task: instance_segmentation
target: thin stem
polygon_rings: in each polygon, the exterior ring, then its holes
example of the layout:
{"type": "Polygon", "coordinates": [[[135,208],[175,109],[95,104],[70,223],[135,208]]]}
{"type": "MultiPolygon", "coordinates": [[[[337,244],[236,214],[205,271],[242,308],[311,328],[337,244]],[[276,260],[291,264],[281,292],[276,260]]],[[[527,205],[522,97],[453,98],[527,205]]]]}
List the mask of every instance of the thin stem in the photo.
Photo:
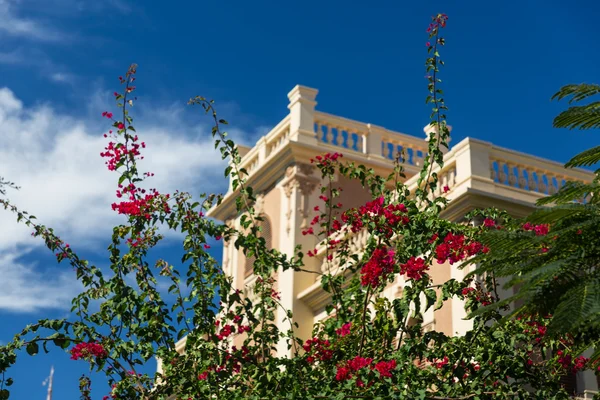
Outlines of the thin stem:
{"type": "Polygon", "coordinates": [[[360,342],[358,354],[360,357],[362,354],[362,350],[364,345],[364,341],[366,332],[366,323],[365,325],[366,317],[366,312],[368,304],[368,303],[370,296],[371,286],[369,283],[365,296],[365,300],[363,308],[362,321],[361,325],[362,329],[361,337],[360,342]]]}

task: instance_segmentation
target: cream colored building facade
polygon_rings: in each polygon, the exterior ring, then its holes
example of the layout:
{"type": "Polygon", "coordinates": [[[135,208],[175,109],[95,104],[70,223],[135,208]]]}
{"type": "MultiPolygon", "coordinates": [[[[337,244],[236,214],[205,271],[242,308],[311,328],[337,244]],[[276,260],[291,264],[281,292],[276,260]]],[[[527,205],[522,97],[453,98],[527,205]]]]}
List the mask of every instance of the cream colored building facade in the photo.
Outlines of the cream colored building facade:
{"type": "MultiPolygon", "coordinates": [[[[324,204],[319,200],[320,174],[308,160],[326,152],[342,152],[344,161],[351,161],[372,168],[383,177],[392,172],[394,155],[402,148],[406,155],[405,171],[408,186],[414,186],[427,150],[427,129],[421,138],[390,130],[373,124],[359,122],[318,111],[316,107],[317,90],[298,85],[289,92],[289,114],[251,148],[239,146],[243,166],[248,172],[248,183],[257,195],[256,211],[264,217],[263,234],[269,245],[292,257],[296,245],[301,245],[305,251],[318,248],[317,257],[305,257],[305,269],[326,272],[325,247],[319,245],[315,237],[301,233],[314,216],[314,206],[324,204]]],[[[477,208],[495,207],[506,210],[514,216],[521,217],[531,212],[537,199],[554,192],[567,180],[591,181],[594,175],[588,171],[566,169],[559,163],[503,148],[472,138],[467,138],[452,146],[445,154],[445,166],[438,172],[440,183],[436,194],[445,196],[451,201],[441,216],[449,220],[460,221],[467,212],[477,208]],[[446,194],[441,190],[445,185],[450,189],[446,194]]],[[[287,270],[278,272],[277,284],[283,306],[292,311],[295,320],[301,325],[297,333],[303,339],[310,337],[313,324],[325,316],[325,307],[330,299],[320,286],[320,275],[287,270]]],[[[427,312],[424,316],[424,329],[437,329],[449,335],[461,335],[471,329],[471,323],[467,320],[462,301],[454,298],[440,310],[427,312]]],[[[225,272],[233,277],[235,286],[248,292],[256,278],[252,272],[252,260],[248,260],[231,242],[224,244],[223,263],[225,272]]],[[[345,209],[362,205],[370,199],[368,192],[357,183],[338,176],[336,185],[344,188],[340,200],[345,209]]],[[[232,226],[240,227],[235,205],[236,193],[232,192],[231,186],[220,206],[210,211],[209,215],[232,226]]],[[[458,269],[457,265],[436,265],[429,270],[436,284],[452,278],[461,279],[470,271],[458,269]]],[[[577,378],[578,392],[583,393],[585,389],[598,390],[596,379],[592,372],[583,372],[577,378]]],[[[352,249],[359,254],[366,244],[368,233],[364,231],[351,236],[352,249]]],[[[392,298],[399,295],[405,282],[399,275],[395,282],[385,289],[384,295],[392,298]]],[[[280,356],[291,355],[283,341],[277,349],[280,356]]]]}

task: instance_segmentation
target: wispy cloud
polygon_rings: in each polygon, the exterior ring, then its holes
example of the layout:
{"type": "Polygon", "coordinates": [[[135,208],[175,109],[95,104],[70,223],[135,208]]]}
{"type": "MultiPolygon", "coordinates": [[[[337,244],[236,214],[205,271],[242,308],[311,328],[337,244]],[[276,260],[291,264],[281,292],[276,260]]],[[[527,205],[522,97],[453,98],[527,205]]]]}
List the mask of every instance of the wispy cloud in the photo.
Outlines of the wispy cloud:
{"type": "Polygon", "coordinates": [[[10,65],[14,65],[25,64],[27,60],[24,58],[22,53],[18,50],[12,50],[14,51],[6,52],[0,52],[0,64],[10,65]]]}
{"type": "MultiPolygon", "coordinates": [[[[91,115],[76,116],[58,112],[49,105],[26,107],[9,88],[0,88],[0,171],[4,177],[16,183],[22,188],[18,191],[9,191],[8,196],[15,204],[35,215],[41,223],[55,228],[57,233],[75,248],[100,249],[104,247],[113,226],[123,221],[123,217],[115,214],[109,205],[117,200],[115,194],[117,175],[108,171],[99,155],[108,142],[102,135],[108,129],[108,121],[101,118],[100,113],[109,109],[110,93],[99,92],[89,99],[91,115]]],[[[227,182],[223,177],[224,162],[214,148],[208,124],[188,121],[183,113],[184,105],[150,105],[146,102],[134,108],[137,131],[146,143],[145,158],[140,165],[141,171],[150,171],[156,174],[147,185],[169,193],[179,189],[195,193],[221,191],[227,189],[227,182]]],[[[30,311],[40,307],[66,307],[72,295],[73,281],[70,275],[59,275],[51,279],[36,275],[37,266],[24,263],[20,258],[24,252],[42,245],[40,241],[30,236],[31,229],[17,223],[7,211],[0,210],[0,277],[0,309],[30,311]],[[40,295],[47,288],[47,297],[40,295]]],[[[256,137],[256,133],[233,131],[233,135],[238,138],[256,137]]]]}
{"type": "MultiPolygon", "coordinates": [[[[99,155],[108,142],[102,135],[109,127],[108,121],[101,119],[100,112],[109,107],[100,105],[95,112],[96,123],[91,122],[87,117],[80,118],[58,113],[46,104],[26,109],[20,100],[6,87],[0,90],[0,129],[3,133],[0,155],[0,169],[6,178],[18,184],[22,188],[9,196],[18,204],[33,213],[45,223],[82,240],[95,238],[103,234],[120,219],[111,209],[110,204],[116,200],[114,194],[117,175],[108,171],[99,155]],[[86,218],[73,218],[79,214],[86,218]]],[[[172,191],[185,188],[207,191],[226,188],[226,182],[221,178],[224,165],[219,156],[213,149],[207,126],[194,126],[183,120],[177,110],[167,113],[170,107],[150,107],[142,111],[143,106],[135,110],[141,116],[136,127],[147,144],[145,159],[141,163],[142,170],[150,170],[156,174],[149,184],[163,191],[172,191]],[[195,133],[204,131],[203,135],[192,137],[195,133]]],[[[2,225],[0,229],[0,248],[10,243],[24,243],[30,231],[2,225]]],[[[92,99],[94,105],[101,103],[92,99]]]]}
{"type": "Polygon", "coordinates": [[[10,51],[0,51],[0,65],[6,65],[14,67],[23,67],[30,68],[38,73],[44,78],[56,83],[71,83],[77,81],[77,76],[69,72],[67,67],[63,65],[55,63],[45,52],[35,47],[24,47],[22,46],[10,51]]]}
{"type": "Polygon", "coordinates": [[[53,81],[59,83],[69,83],[75,80],[75,76],[69,73],[61,72],[56,72],[51,74],[50,73],[49,78],[53,81]]]}
{"type": "Polygon", "coordinates": [[[28,18],[21,17],[14,11],[14,1],[8,0],[0,0],[0,33],[4,33],[14,37],[25,38],[34,40],[47,42],[58,41],[64,39],[64,35],[59,31],[39,21],[28,18]]]}
{"type": "Polygon", "coordinates": [[[15,312],[32,312],[44,309],[66,308],[77,293],[81,291],[82,286],[76,281],[74,272],[69,270],[40,272],[36,264],[25,264],[18,260],[25,253],[14,251],[3,251],[0,255],[0,276],[2,276],[2,288],[0,292],[0,310],[15,312]]]}

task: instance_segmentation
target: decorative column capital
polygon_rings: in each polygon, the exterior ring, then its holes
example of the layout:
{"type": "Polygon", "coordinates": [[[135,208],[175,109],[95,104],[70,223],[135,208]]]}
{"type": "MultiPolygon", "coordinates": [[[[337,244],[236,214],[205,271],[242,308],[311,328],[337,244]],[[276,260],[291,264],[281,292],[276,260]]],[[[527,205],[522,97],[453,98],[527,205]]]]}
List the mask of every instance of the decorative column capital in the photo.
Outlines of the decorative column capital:
{"type": "Polygon", "coordinates": [[[259,215],[263,213],[264,211],[264,198],[265,198],[264,194],[261,193],[256,195],[256,200],[254,206],[254,210],[256,215],[259,215]]]}
{"type": "Polygon", "coordinates": [[[292,209],[296,207],[302,219],[299,227],[304,228],[308,225],[309,207],[309,199],[311,195],[319,185],[320,179],[314,176],[315,167],[309,164],[297,163],[290,166],[286,169],[285,177],[282,186],[285,196],[287,197],[288,209],[286,213],[287,221],[287,226],[286,230],[289,235],[291,228],[292,209]],[[300,197],[293,197],[295,192],[300,197]]]}

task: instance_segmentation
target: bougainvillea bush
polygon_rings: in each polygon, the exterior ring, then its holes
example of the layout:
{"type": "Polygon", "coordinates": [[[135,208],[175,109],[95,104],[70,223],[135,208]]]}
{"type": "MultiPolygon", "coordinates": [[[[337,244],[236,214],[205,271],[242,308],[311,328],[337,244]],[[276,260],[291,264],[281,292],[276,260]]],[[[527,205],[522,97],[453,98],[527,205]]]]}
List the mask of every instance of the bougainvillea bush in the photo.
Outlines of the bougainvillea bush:
{"type": "MultiPolygon", "coordinates": [[[[74,320],[41,320],[23,329],[11,342],[0,348],[0,399],[10,398],[10,368],[25,352],[33,356],[43,349],[69,352],[72,362],[88,362],[91,374],[80,379],[81,399],[91,399],[93,374],[105,374],[109,380],[108,388],[94,387],[94,398],[121,399],[362,398],[446,399],[519,398],[558,399],[569,397],[559,384],[563,375],[588,367],[589,362],[571,351],[571,338],[548,339],[545,333],[552,316],[526,315],[494,328],[493,323],[501,318],[502,307],[475,316],[472,331],[461,337],[450,337],[438,331],[422,332],[422,315],[427,309],[444,307],[445,299],[462,299],[470,312],[498,301],[493,273],[464,282],[452,280],[433,286],[429,272],[443,263],[463,263],[490,252],[479,238],[486,230],[496,229],[503,213],[490,211],[481,225],[451,223],[438,217],[447,200],[432,194],[438,183],[434,168],[443,164],[442,147],[447,147],[449,135],[439,75],[442,63],[439,52],[445,41],[440,34],[447,21],[446,14],[434,16],[428,30],[426,66],[433,133],[417,187],[412,193],[403,183],[401,155],[392,175],[384,179],[363,167],[345,163],[341,154],[316,155],[312,161],[324,177],[321,199],[324,206],[303,234],[318,236],[327,247],[327,259],[333,267],[321,276],[322,287],[330,294],[329,317],[314,326],[311,338],[297,338],[294,327],[302,323],[281,306],[273,277],[276,271],[292,269],[304,274],[303,259],[314,256],[314,249],[298,249],[292,257],[268,248],[260,233],[252,189],[248,187],[236,147],[223,130],[226,122],[218,117],[212,102],[197,96],[189,103],[200,106],[214,119],[213,136],[224,159],[232,161],[225,174],[232,177],[243,233],[205,218],[205,213],[221,200],[215,195],[195,196],[186,192],[164,193],[146,188],[146,181],[154,175],[137,169],[146,145],[141,132],[137,134],[129,111],[134,102],[136,66],[132,66],[120,80],[122,90],[113,93],[120,111],[102,113],[111,126],[100,154],[116,177],[116,197],[112,209],[123,217],[123,224],[114,227],[108,257],[111,271],[104,271],[80,258],[74,249],[47,228],[3,198],[0,202],[41,239],[61,263],[71,263],[85,290],[73,300],[74,320]],[[253,269],[258,278],[252,300],[234,288],[219,263],[207,253],[208,239],[230,241],[256,260],[253,269]],[[336,199],[340,192],[333,181],[337,173],[359,181],[372,193],[372,200],[357,209],[345,209],[336,199]],[[154,260],[153,251],[167,228],[184,234],[182,260],[154,260]],[[342,232],[356,232],[366,228],[371,233],[363,256],[352,254],[342,232]],[[400,297],[391,299],[382,296],[382,290],[401,273],[407,282],[400,297]],[[162,374],[139,374],[138,368],[156,356],[162,362],[162,374]],[[284,340],[294,355],[290,358],[276,357],[275,347],[284,340]],[[158,277],[172,281],[167,295],[158,289],[158,277]],[[277,315],[290,323],[287,332],[277,328],[277,315]],[[187,336],[184,352],[177,352],[175,343],[187,336]],[[237,334],[245,338],[242,346],[233,346],[232,340],[237,334]]],[[[539,234],[548,233],[543,225],[525,228],[539,234]]]]}

